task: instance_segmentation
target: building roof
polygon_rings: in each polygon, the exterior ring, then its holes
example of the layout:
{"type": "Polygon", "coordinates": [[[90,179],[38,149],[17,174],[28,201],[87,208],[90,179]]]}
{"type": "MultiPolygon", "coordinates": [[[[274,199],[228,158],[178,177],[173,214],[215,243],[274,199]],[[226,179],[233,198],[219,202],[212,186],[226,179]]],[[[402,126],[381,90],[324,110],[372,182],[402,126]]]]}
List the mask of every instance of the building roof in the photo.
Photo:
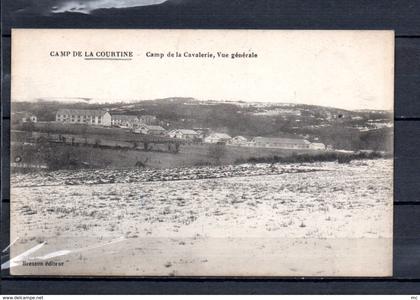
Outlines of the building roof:
{"type": "Polygon", "coordinates": [[[94,110],[76,109],[59,109],[56,114],[63,115],[77,115],[82,116],[102,116],[109,112],[102,110],[94,110]]]}
{"type": "Polygon", "coordinates": [[[157,130],[164,131],[165,129],[163,127],[155,125],[147,125],[143,126],[150,130],[157,130]]]}
{"type": "Polygon", "coordinates": [[[199,134],[195,131],[190,129],[176,129],[174,130],[173,131],[173,132],[177,132],[187,135],[195,135],[199,134]]]}
{"type": "Polygon", "coordinates": [[[227,134],[223,133],[213,133],[209,135],[208,138],[223,139],[228,139],[232,138],[227,134]]]}
{"type": "Polygon", "coordinates": [[[134,121],[138,121],[138,117],[134,115],[111,115],[111,118],[115,120],[134,121]]]}
{"type": "Polygon", "coordinates": [[[252,140],[255,142],[266,143],[272,143],[291,144],[298,144],[305,145],[310,143],[310,142],[304,139],[285,138],[281,138],[261,137],[256,137],[252,140]]]}

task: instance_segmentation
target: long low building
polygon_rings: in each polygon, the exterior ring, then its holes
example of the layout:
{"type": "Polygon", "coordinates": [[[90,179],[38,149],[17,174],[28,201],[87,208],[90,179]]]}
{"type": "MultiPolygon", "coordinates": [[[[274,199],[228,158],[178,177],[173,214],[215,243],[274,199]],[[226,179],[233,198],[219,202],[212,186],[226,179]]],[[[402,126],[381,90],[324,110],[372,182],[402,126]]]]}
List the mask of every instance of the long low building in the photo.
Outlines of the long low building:
{"type": "Polygon", "coordinates": [[[135,130],[134,128],[134,133],[138,133],[152,135],[162,135],[164,134],[166,130],[163,127],[155,125],[139,125],[135,130]]]}
{"type": "Polygon", "coordinates": [[[28,123],[36,123],[38,120],[36,116],[35,115],[28,112],[14,112],[16,113],[12,113],[12,119],[17,122],[28,123]]]}
{"type": "Polygon", "coordinates": [[[134,115],[116,115],[112,114],[111,117],[111,125],[114,126],[118,126],[130,128],[133,128],[140,124],[140,121],[138,117],[134,115]]]}
{"type": "Polygon", "coordinates": [[[260,137],[254,137],[249,143],[250,147],[268,148],[291,149],[309,149],[311,143],[305,139],[283,138],[260,137]]]}
{"type": "Polygon", "coordinates": [[[187,140],[192,140],[197,139],[199,138],[199,134],[195,131],[190,129],[177,129],[170,131],[168,134],[169,137],[174,138],[182,139],[187,140]]]}
{"type": "Polygon", "coordinates": [[[227,134],[223,133],[213,133],[208,136],[204,138],[204,142],[207,143],[224,143],[228,142],[231,138],[232,137],[227,134]]]}
{"type": "Polygon", "coordinates": [[[95,110],[73,109],[59,109],[56,114],[56,121],[62,123],[83,124],[105,126],[111,126],[111,116],[108,111],[100,110],[95,110]]]}

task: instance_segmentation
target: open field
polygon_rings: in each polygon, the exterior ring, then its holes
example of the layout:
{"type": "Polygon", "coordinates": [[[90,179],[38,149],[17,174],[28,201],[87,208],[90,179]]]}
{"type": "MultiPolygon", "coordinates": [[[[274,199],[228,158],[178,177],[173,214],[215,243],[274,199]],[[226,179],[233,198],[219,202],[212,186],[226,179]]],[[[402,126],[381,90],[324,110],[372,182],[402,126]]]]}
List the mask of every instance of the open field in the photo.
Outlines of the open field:
{"type": "MultiPolygon", "coordinates": [[[[213,144],[194,144],[180,145],[178,153],[172,153],[167,151],[167,145],[162,144],[158,145],[151,145],[152,151],[144,151],[140,142],[137,149],[132,142],[129,142],[101,139],[100,144],[106,147],[95,147],[91,145],[76,145],[52,143],[43,146],[43,151],[39,151],[40,145],[35,143],[13,142],[11,148],[11,160],[15,161],[18,155],[24,163],[39,164],[46,164],[56,161],[62,163],[62,169],[70,168],[65,161],[67,159],[73,160],[79,163],[83,163],[91,167],[98,168],[132,168],[137,167],[139,163],[143,166],[153,168],[168,168],[191,167],[199,165],[214,164],[233,164],[238,160],[246,160],[250,158],[257,158],[277,156],[284,157],[290,156],[294,154],[300,154],[307,153],[313,155],[317,155],[326,151],[309,150],[261,148],[242,147],[232,146],[220,146],[213,144]],[[44,157],[46,153],[49,153],[48,157],[44,157]]],[[[77,137],[76,142],[84,143],[85,139],[81,137],[77,137]]]]}
{"type": "Polygon", "coordinates": [[[32,266],[20,266],[12,268],[12,274],[133,275],[239,275],[339,276],[358,275],[370,276],[391,274],[392,238],[392,166],[392,160],[355,160],[348,164],[329,162],[306,164],[266,164],[199,168],[188,171],[165,169],[149,173],[145,170],[107,170],[61,171],[12,175],[11,240],[19,238],[12,248],[12,257],[42,242],[47,242],[36,254],[38,262],[54,261],[64,263],[62,267],[32,266]],[[50,252],[66,250],[55,255],[44,256],[50,252]]]}

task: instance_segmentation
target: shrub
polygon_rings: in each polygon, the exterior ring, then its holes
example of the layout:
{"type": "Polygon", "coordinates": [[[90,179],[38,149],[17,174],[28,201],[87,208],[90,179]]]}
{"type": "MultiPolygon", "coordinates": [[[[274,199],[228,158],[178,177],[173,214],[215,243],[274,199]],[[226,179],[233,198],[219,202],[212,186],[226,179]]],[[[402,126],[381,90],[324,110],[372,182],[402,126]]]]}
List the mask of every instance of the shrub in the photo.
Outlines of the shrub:
{"type": "Polygon", "coordinates": [[[372,151],[372,152],[343,153],[337,152],[329,152],[313,154],[293,154],[289,156],[281,157],[277,156],[263,157],[251,157],[247,159],[238,159],[234,162],[237,164],[248,163],[302,163],[323,162],[327,162],[338,161],[338,163],[348,163],[355,159],[374,159],[386,157],[379,152],[372,151]]]}

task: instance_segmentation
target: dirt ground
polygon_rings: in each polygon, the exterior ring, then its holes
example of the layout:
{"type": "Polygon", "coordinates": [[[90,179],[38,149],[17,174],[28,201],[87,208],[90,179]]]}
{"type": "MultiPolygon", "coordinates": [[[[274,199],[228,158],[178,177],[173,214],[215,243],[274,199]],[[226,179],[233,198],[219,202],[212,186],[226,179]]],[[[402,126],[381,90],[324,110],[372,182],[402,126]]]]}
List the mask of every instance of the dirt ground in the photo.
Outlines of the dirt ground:
{"type": "Polygon", "coordinates": [[[333,162],[285,165],[270,165],[266,164],[185,169],[152,171],[142,170],[85,170],[81,173],[63,172],[12,175],[11,241],[17,240],[11,249],[12,258],[41,243],[46,242],[39,250],[18,261],[11,271],[15,275],[32,274],[59,275],[220,276],[390,276],[392,271],[392,160],[356,160],[346,165],[333,162]],[[240,172],[228,168],[242,168],[240,172]]]}

